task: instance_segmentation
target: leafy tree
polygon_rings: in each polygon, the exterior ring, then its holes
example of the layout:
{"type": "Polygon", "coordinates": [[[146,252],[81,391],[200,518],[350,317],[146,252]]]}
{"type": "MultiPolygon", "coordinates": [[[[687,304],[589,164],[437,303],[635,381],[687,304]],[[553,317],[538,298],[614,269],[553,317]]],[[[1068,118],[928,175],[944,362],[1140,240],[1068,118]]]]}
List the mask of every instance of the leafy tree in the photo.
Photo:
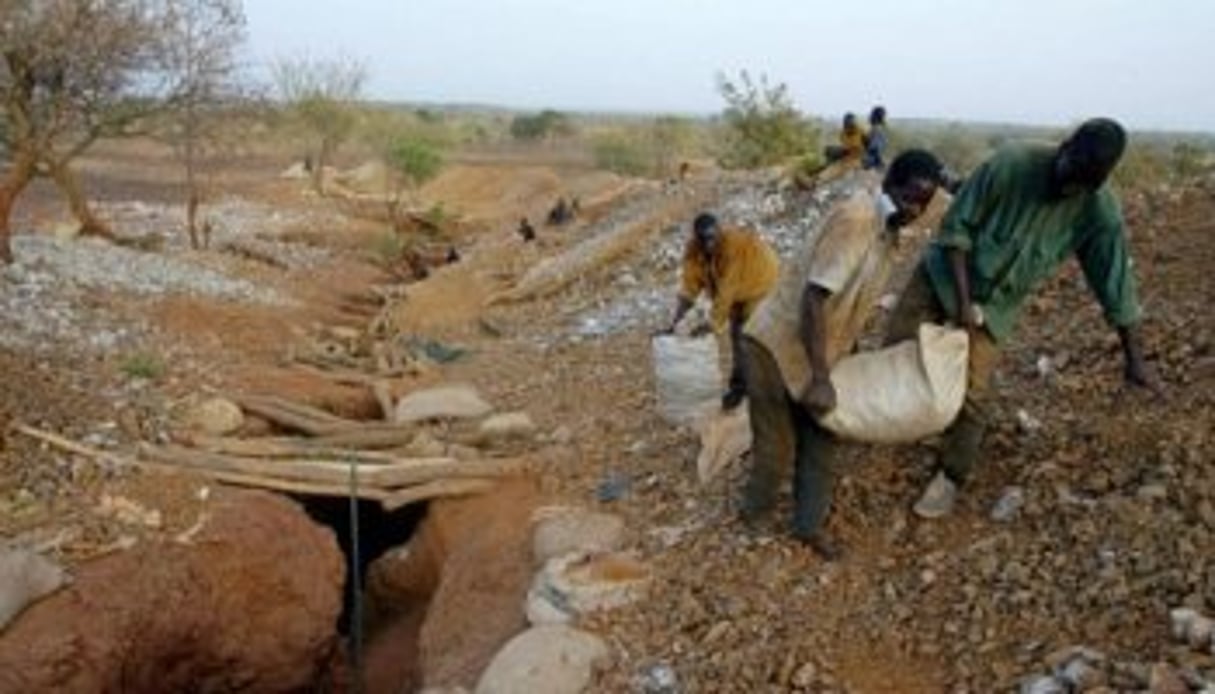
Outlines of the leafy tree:
{"type": "Polygon", "coordinates": [[[198,6],[203,0],[0,0],[0,148],[7,153],[11,163],[0,181],[0,262],[10,261],[9,228],[13,204],[35,176],[49,176],[63,192],[84,234],[110,236],[109,228],[93,213],[72,164],[100,138],[150,133],[153,117],[178,110],[198,88],[195,76],[172,57],[183,40],[182,25],[176,18],[198,6]]]}
{"type": "Polygon", "coordinates": [[[531,115],[520,114],[513,118],[510,127],[511,136],[519,140],[530,141],[543,140],[559,136],[568,136],[574,133],[574,129],[569,117],[562,113],[551,109],[546,109],[537,114],[531,115]]]}
{"type": "Polygon", "coordinates": [[[722,74],[718,75],[718,91],[726,103],[723,117],[726,127],[726,142],[720,158],[724,166],[739,168],[755,168],[780,164],[791,158],[818,149],[818,129],[795,108],[784,83],[770,84],[766,76],[761,76],[757,82],[744,69],[736,82],[722,74]]]}
{"type": "Polygon", "coordinates": [[[388,210],[390,221],[395,229],[401,222],[400,215],[401,208],[407,194],[437,176],[444,164],[443,156],[435,145],[422,139],[411,137],[402,137],[392,144],[386,155],[387,163],[393,174],[388,200],[388,210]]]}
{"type": "Polygon", "coordinates": [[[290,107],[314,139],[315,156],[312,160],[312,185],[318,193],[323,193],[324,170],[338,149],[351,135],[357,123],[356,101],[361,94],[367,75],[366,67],[359,61],[346,57],[327,59],[300,58],[280,59],[272,66],[274,81],[281,97],[290,107]]]}
{"type": "Polygon", "coordinates": [[[187,229],[193,249],[209,244],[209,226],[199,224],[199,208],[203,198],[203,169],[209,156],[222,146],[224,134],[233,110],[230,105],[243,97],[243,87],[238,81],[237,50],[245,38],[245,18],[238,0],[196,0],[179,5],[169,18],[179,39],[169,47],[168,59],[192,87],[183,95],[180,108],[170,114],[171,128],[170,139],[185,169],[187,196],[186,205],[187,229]]]}

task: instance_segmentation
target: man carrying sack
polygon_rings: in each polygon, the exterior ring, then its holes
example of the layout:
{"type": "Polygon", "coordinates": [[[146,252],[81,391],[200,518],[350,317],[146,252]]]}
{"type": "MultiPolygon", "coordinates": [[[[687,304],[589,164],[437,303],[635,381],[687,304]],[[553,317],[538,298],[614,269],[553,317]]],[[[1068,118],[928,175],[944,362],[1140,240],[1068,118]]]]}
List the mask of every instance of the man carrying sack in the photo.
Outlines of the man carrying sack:
{"type": "Polygon", "coordinates": [[[751,524],[774,509],[781,470],[793,463],[795,504],[792,534],[825,558],[834,559],[839,552],[823,531],[833,487],[832,459],[837,445],[835,438],[814,419],[836,407],[836,393],[829,374],[835,363],[852,350],[887,283],[899,230],[921,215],[942,183],[943,167],[933,155],[919,149],[901,153],[891,164],[879,187],[871,174],[865,175],[873,184],[832,208],[820,229],[786,267],[773,293],[758,307],[742,338],[747,373],[747,391],[753,439],[751,472],[745,488],[742,515],[751,524]]]}
{"type": "Polygon", "coordinates": [[[966,181],[943,219],[938,238],[930,245],[890,319],[888,338],[892,343],[913,336],[921,323],[950,320],[970,331],[969,383],[963,409],[944,437],[937,473],[913,509],[920,517],[935,518],[950,514],[959,489],[976,461],[987,424],[986,400],[1002,343],[1011,335],[1020,307],[1038,282],[1052,275],[1062,262],[1075,256],[1109,323],[1117,329],[1125,356],[1125,377],[1130,384],[1160,393],[1159,381],[1145,363],[1137,326],[1141,314],[1121,213],[1114,193],[1104,184],[1125,150],[1126,135],[1120,124],[1108,119],[1090,119],[1058,147],[1022,145],[1005,147],[978,168],[966,181]]]}
{"type": "Polygon", "coordinates": [[[685,248],[681,276],[681,286],[673,319],[659,334],[671,334],[702,292],[707,292],[712,301],[710,321],[714,330],[719,334],[728,328],[731,345],[733,363],[727,391],[722,397],[722,409],[731,410],[738,406],[745,395],[743,359],[740,348],[743,325],[775,284],[780,270],[779,258],[773,249],[755,231],[734,227],[722,228],[713,214],[701,213],[695,219],[692,226],[693,233],[685,248]]]}

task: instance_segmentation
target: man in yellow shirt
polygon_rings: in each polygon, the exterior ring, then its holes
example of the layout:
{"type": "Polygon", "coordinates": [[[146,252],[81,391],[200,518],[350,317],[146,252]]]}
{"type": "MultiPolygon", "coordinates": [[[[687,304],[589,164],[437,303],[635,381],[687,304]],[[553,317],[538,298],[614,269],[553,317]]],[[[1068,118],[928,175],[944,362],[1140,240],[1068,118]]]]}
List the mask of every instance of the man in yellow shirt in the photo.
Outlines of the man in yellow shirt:
{"type": "Polygon", "coordinates": [[[833,436],[816,422],[816,417],[836,407],[836,393],[829,374],[835,363],[853,349],[887,284],[899,230],[922,215],[942,182],[942,165],[931,153],[912,149],[897,156],[879,186],[876,175],[867,172],[868,185],[832,208],[818,229],[788,263],[775,290],[756,311],[742,337],[750,420],[753,436],[752,465],[743,500],[742,518],[749,523],[772,511],[781,470],[794,468],[794,536],[828,559],[839,553],[823,532],[834,483],[832,461],[837,444],[833,436]]]}
{"type": "Polygon", "coordinates": [[[721,227],[713,215],[703,212],[693,221],[693,234],[686,246],[683,258],[681,284],[674,318],[664,332],[672,332],[690,309],[702,292],[707,292],[712,302],[710,321],[713,329],[719,334],[729,327],[733,361],[728,390],[722,397],[723,409],[732,409],[740,404],[746,393],[741,340],[743,325],[775,284],[780,272],[778,256],[770,246],[752,230],[734,227],[721,227]]]}

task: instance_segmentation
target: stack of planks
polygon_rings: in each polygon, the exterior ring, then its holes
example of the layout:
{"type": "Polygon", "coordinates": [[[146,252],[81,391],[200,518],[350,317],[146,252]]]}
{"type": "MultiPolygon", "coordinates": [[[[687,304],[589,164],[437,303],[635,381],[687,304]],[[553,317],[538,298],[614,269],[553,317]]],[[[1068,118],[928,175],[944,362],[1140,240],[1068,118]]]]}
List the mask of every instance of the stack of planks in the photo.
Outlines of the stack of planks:
{"type": "Polygon", "coordinates": [[[538,456],[460,460],[453,457],[412,457],[392,451],[407,445],[420,432],[417,425],[347,420],[315,407],[270,396],[240,396],[233,399],[242,409],[299,435],[242,439],[193,436],[188,440],[189,446],[143,444],[139,452],[140,463],[146,467],[188,470],[220,482],[301,494],[336,496],[356,495],[360,498],[377,501],[388,511],[429,499],[476,494],[492,489],[497,479],[536,471],[538,456]]]}

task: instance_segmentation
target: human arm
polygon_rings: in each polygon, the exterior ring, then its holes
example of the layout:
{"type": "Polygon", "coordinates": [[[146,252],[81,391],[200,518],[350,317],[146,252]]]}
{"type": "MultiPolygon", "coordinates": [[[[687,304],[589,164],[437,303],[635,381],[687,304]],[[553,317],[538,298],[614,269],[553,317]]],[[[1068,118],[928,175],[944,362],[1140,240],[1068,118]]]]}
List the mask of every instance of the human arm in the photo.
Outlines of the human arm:
{"type": "Polygon", "coordinates": [[[1129,384],[1147,389],[1159,395],[1163,393],[1159,380],[1144,358],[1139,325],[1142,315],[1122,217],[1112,193],[1106,190],[1099,193],[1085,233],[1076,250],[1076,255],[1088,285],[1101,306],[1108,322],[1115,327],[1120,339],[1125,361],[1124,374],[1129,384]]]}
{"type": "Polygon", "coordinates": [[[957,315],[953,318],[958,325],[972,331],[981,326],[981,321],[977,310],[971,299],[968,268],[968,252],[960,248],[952,247],[947,249],[947,256],[956,297],[957,315]]]}
{"type": "Polygon", "coordinates": [[[998,202],[998,188],[994,182],[996,164],[990,161],[983,165],[962,185],[941,221],[940,230],[936,243],[944,249],[955,295],[956,315],[951,317],[960,325],[969,329],[977,327],[981,322],[972,300],[969,268],[977,237],[991,218],[991,214],[998,202]]]}
{"type": "Polygon", "coordinates": [[[685,250],[681,270],[681,280],[673,317],[669,324],[658,332],[660,334],[672,334],[680,322],[692,308],[696,299],[704,289],[706,282],[706,272],[699,248],[693,243],[689,243],[685,250]]]}

